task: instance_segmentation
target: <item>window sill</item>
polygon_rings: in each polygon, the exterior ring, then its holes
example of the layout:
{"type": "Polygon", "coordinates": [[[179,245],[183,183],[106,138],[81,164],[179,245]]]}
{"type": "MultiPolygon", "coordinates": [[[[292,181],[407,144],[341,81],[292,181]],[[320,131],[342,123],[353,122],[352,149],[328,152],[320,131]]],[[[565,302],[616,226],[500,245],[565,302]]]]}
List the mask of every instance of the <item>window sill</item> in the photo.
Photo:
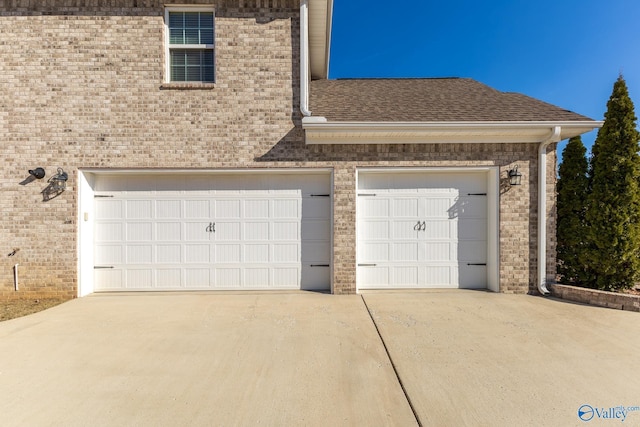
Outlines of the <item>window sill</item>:
{"type": "Polygon", "coordinates": [[[187,82],[182,83],[176,82],[169,83],[163,83],[160,87],[160,89],[165,90],[210,90],[215,88],[215,83],[209,83],[187,82]]]}

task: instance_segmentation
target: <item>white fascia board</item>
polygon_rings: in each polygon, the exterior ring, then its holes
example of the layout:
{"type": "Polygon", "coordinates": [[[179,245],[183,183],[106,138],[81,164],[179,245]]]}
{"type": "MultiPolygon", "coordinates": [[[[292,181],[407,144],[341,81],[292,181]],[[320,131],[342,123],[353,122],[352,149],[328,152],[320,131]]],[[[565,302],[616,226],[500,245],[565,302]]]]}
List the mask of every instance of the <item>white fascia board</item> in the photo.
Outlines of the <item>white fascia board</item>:
{"type": "Polygon", "coordinates": [[[302,126],[305,131],[307,144],[368,144],[423,143],[527,143],[540,142],[548,136],[550,129],[560,126],[562,130],[561,140],[585,133],[602,126],[603,122],[595,121],[577,121],[555,122],[544,121],[502,122],[329,122],[319,116],[303,120],[302,126]]]}

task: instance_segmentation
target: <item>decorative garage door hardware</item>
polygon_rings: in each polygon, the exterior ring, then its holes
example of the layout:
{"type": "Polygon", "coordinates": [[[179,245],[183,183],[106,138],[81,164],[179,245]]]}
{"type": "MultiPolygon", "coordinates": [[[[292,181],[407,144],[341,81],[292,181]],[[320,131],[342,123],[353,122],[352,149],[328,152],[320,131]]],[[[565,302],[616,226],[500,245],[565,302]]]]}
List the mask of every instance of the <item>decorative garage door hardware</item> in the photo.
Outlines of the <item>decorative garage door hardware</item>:
{"type": "Polygon", "coordinates": [[[420,222],[419,220],[415,226],[414,225],[414,230],[417,231],[425,231],[426,229],[426,222],[424,221],[420,222]]]}
{"type": "Polygon", "coordinates": [[[366,196],[373,197],[378,195],[376,194],[358,194],[358,196],[364,196],[362,197],[366,196]]]}
{"type": "Polygon", "coordinates": [[[115,267],[113,266],[94,266],[94,269],[112,269],[115,267]]]}
{"type": "Polygon", "coordinates": [[[330,194],[310,194],[310,197],[330,197],[330,194]]]}
{"type": "Polygon", "coordinates": [[[310,267],[330,267],[330,264],[311,264],[310,267]]]}
{"type": "Polygon", "coordinates": [[[467,263],[468,266],[485,266],[488,264],[484,263],[467,263]]]}
{"type": "Polygon", "coordinates": [[[112,198],[115,196],[111,195],[95,195],[94,198],[112,198]]]}
{"type": "Polygon", "coordinates": [[[487,196],[487,193],[467,193],[468,196],[487,196]]]}
{"type": "Polygon", "coordinates": [[[215,233],[215,224],[214,222],[210,222],[208,226],[206,228],[206,232],[213,233],[215,233]]]}
{"type": "Polygon", "coordinates": [[[376,264],[358,264],[358,266],[367,267],[374,267],[378,265],[376,264]]]}

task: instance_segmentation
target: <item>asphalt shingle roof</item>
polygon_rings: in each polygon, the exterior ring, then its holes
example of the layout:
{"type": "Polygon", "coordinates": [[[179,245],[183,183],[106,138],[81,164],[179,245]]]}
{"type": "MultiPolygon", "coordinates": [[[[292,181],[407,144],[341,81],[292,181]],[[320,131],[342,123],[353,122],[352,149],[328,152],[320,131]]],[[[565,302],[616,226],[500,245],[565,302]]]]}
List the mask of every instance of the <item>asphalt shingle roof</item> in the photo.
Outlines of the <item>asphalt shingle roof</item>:
{"type": "Polygon", "coordinates": [[[588,121],[593,119],[518,93],[501,92],[472,79],[464,78],[428,78],[426,79],[359,79],[315,80],[310,83],[310,108],[313,116],[325,116],[329,121],[364,122],[401,122],[494,121],[588,121]]]}

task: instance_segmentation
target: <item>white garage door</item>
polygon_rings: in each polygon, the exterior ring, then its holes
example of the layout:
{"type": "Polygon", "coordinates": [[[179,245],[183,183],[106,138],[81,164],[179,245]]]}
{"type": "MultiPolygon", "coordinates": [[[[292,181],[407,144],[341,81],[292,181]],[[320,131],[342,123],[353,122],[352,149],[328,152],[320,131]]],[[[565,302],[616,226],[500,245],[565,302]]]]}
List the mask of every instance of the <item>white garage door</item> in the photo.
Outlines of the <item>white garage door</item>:
{"type": "Polygon", "coordinates": [[[259,174],[236,173],[204,175],[98,175],[95,187],[94,284],[96,291],[144,290],[249,289],[295,289],[330,290],[330,174],[259,174]]]}
{"type": "Polygon", "coordinates": [[[361,172],[358,179],[357,228],[357,284],[359,289],[396,288],[487,288],[487,176],[486,172],[426,173],[399,173],[361,172]]]}

